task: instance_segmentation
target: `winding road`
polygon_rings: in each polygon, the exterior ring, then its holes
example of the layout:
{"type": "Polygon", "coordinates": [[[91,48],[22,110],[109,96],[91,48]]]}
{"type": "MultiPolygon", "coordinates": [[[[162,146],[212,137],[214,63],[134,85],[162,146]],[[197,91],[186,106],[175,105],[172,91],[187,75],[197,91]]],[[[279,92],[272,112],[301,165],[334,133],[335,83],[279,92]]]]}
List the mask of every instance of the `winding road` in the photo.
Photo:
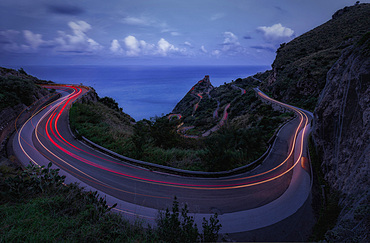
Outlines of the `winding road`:
{"type": "Polygon", "coordinates": [[[187,203],[191,213],[194,213],[196,222],[199,226],[203,217],[207,218],[215,213],[219,213],[219,219],[222,225],[221,233],[234,233],[247,231],[267,226],[283,220],[296,212],[307,199],[311,188],[311,174],[307,156],[306,146],[312,114],[295,107],[273,100],[255,88],[256,93],[263,99],[294,111],[298,116],[282,127],[277,135],[271,151],[261,165],[252,171],[232,176],[219,178],[196,178],[169,174],[132,165],[95,150],[74,138],[70,130],[68,120],[69,110],[73,102],[88,92],[86,88],[76,86],[66,85],[54,87],[61,96],[58,100],[40,109],[18,129],[12,143],[14,152],[19,160],[26,166],[30,162],[39,165],[47,165],[51,160],[54,168],[61,168],[61,174],[67,175],[66,182],[78,182],[87,189],[96,190],[105,197],[109,205],[118,204],[115,210],[125,214],[129,219],[143,218],[154,224],[154,220],[159,210],[171,206],[175,195],[181,203],[187,203]]]}

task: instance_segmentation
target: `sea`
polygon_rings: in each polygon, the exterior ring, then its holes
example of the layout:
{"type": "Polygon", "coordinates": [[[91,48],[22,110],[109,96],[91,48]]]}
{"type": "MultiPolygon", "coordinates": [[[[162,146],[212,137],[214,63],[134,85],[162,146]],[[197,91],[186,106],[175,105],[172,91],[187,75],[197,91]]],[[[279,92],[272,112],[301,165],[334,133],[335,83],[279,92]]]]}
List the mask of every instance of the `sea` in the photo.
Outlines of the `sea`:
{"type": "MultiPolygon", "coordinates": [[[[216,87],[240,78],[244,78],[266,70],[270,68],[269,66],[115,66],[59,65],[45,66],[31,65],[22,67],[27,73],[43,80],[50,80],[57,83],[76,84],[83,84],[94,88],[100,97],[110,96],[122,107],[124,112],[128,114],[136,120],[148,119],[158,116],[162,116],[171,113],[176,104],[180,101],[191,88],[195,84],[209,74],[211,83],[216,87]]],[[[13,67],[12,68],[18,69],[21,67],[13,67]]]]}

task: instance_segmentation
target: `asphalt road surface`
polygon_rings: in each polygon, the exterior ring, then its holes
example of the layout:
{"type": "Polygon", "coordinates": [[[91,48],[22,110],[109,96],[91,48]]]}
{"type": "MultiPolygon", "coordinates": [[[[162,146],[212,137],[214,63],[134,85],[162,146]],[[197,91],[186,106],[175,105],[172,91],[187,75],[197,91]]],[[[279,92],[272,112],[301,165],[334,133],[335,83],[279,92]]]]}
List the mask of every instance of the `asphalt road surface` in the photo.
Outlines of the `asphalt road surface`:
{"type": "Polygon", "coordinates": [[[292,110],[298,115],[280,129],[271,151],[262,164],[252,171],[237,175],[221,178],[198,178],[186,177],[153,171],[126,163],[99,152],[76,140],[70,131],[68,123],[68,114],[72,103],[87,92],[86,88],[66,85],[54,87],[62,97],[45,107],[40,107],[39,111],[19,128],[12,142],[14,151],[18,159],[26,166],[30,162],[40,165],[47,165],[51,160],[54,168],[61,168],[61,174],[67,175],[66,182],[78,182],[87,189],[98,190],[101,196],[105,196],[109,204],[119,203],[115,209],[132,219],[143,218],[153,223],[159,210],[171,206],[175,195],[181,203],[187,203],[191,213],[194,213],[196,221],[200,225],[203,217],[209,217],[218,212],[220,221],[223,226],[221,232],[226,233],[234,233],[246,231],[268,226],[280,221],[295,213],[307,200],[311,187],[311,180],[309,163],[307,159],[306,143],[312,114],[294,107],[272,100],[257,89],[258,95],[268,101],[292,110]]]}

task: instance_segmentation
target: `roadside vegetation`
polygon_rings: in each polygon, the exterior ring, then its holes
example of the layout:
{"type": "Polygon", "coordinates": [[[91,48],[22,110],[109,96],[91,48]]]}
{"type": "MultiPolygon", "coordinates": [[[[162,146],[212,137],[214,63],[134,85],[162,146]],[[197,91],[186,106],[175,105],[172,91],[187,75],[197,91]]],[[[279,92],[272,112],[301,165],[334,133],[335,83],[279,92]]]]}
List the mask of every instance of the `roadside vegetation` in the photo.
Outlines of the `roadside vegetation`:
{"type": "Polygon", "coordinates": [[[36,84],[43,81],[41,81],[29,75],[22,69],[17,71],[12,69],[0,68],[0,105],[0,111],[7,107],[12,107],[19,104],[24,104],[27,106],[31,105],[35,101],[48,93],[45,89],[36,84]]]}
{"type": "Polygon", "coordinates": [[[181,208],[175,197],[172,208],[158,212],[157,227],[151,227],[140,221],[132,223],[119,214],[113,213],[114,205],[108,205],[105,199],[99,196],[97,192],[85,191],[76,184],[64,184],[65,177],[59,175],[58,169],[51,169],[51,162],[47,167],[30,165],[23,170],[16,170],[2,165],[0,171],[1,175],[0,180],[0,242],[209,242],[218,240],[218,233],[221,227],[216,214],[208,220],[203,219],[201,233],[198,229],[193,217],[188,215],[189,211],[186,204],[181,208]]]}
{"type": "Polygon", "coordinates": [[[99,102],[79,103],[75,103],[70,112],[70,122],[71,128],[77,130],[80,135],[84,136],[92,141],[118,153],[123,153],[128,150],[130,150],[129,138],[133,135],[133,129],[132,125],[133,119],[119,110],[110,108],[111,104],[107,106],[107,104],[100,101],[99,102]]]}
{"type": "MultiPolygon", "coordinates": [[[[75,103],[70,112],[70,122],[72,129],[78,131],[79,136],[83,136],[96,143],[115,152],[131,158],[177,168],[198,171],[221,171],[233,169],[247,164],[259,158],[268,148],[268,142],[280,124],[292,117],[293,113],[283,113],[273,110],[270,105],[265,104],[258,100],[252,88],[259,82],[252,79],[238,79],[234,82],[223,85],[210,92],[212,100],[205,94],[199,103],[197,111],[192,115],[194,107],[188,95],[184,99],[184,111],[189,113],[188,116],[183,115],[181,119],[174,117],[170,119],[166,116],[147,119],[136,122],[122,111],[114,100],[108,97],[99,98],[97,102],[75,103]],[[217,106],[215,99],[220,100],[220,108],[230,103],[228,119],[219,130],[206,137],[202,137],[202,133],[216,125],[220,121],[213,118],[213,113],[217,106]],[[195,127],[186,133],[199,136],[197,138],[188,138],[182,135],[179,128],[188,126],[195,127]],[[245,89],[245,94],[241,95],[240,88],[245,89]]],[[[221,111],[219,116],[223,116],[221,111]]]]}

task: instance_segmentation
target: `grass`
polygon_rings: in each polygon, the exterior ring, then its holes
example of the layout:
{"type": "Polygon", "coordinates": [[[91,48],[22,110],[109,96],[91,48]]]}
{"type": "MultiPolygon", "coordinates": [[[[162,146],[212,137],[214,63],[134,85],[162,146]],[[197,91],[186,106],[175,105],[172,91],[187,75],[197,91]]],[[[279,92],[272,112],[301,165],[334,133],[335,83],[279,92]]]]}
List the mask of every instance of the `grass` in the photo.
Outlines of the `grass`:
{"type": "Polygon", "coordinates": [[[130,117],[123,113],[112,109],[99,102],[94,103],[85,104],[75,103],[70,111],[70,120],[71,128],[77,130],[79,134],[86,137],[92,141],[114,151],[125,154],[125,151],[130,149],[128,141],[133,132],[132,121],[130,117]]]}

